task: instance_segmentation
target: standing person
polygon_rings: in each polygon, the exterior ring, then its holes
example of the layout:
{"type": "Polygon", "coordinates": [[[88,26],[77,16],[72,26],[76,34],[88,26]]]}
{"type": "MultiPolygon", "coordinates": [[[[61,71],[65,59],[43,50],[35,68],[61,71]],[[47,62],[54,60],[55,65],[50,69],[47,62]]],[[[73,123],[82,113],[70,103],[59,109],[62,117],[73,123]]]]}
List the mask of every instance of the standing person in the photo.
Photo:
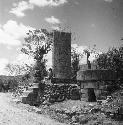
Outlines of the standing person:
{"type": "Polygon", "coordinates": [[[51,80],[53,77],[53,73],[52,68],[49,68],[48,79],[49,80],[51,80]]]}

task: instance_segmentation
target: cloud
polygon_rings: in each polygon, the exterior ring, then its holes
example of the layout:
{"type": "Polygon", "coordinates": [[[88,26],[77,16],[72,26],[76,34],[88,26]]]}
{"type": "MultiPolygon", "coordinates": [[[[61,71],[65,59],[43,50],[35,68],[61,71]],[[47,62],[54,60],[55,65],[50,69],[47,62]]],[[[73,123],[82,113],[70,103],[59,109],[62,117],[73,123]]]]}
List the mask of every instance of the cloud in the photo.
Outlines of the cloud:
{"type": "Polygon", "coordinates": [[[77,53],[79,53],[83,55],[83,56],[80,60],[79,64],[80,62],[80,66],[81,64],[85,64],[86,62],[86,55],[84,55],[83,54],[84,50],[88,48],[87,46],[80,46],[76,44],[72,44],[71,47],[75,49],[77,53]]]}
{"type": "Polygon", "coordinates": [[[33,57],[27,55],[22,53],[20,53],[15,59],[12,63],[12,64],[23,65],[27,64],[30,65],[34,64],[35,62],[33,58],[33,57]]]}
{"type": "Polygon", "coordinates": [[[89,47],[86,46],[79,46],[76,44],[72,44],[71,47],[75,48],[78,54],[79,53],[84,53],[82,52],[89,47]]]}
{"type": "Polygon", "coordinates": [[[5,47],[9,50],[12,50],[12,47],[10,46],[5,47]]]}
{"type": "Polygon", "coordinates": [[[13,7],[10,11],[10,13],[12,13],[16,15],[18,17],[24,17],[25,16],[24,11],[30,9],[32,10],[33,9],[33,5],[28,3],[29,2],[23,1],[22,1],[17,4],[19,5],[15,4],[12,4],[16,7],[14,9],[13,7]]]}
{"type": "Polygon", "coordinates": [[[12,5],[14,6],[9,12],[17,16],[18,17],[24,17],[25,15],[24,11],[29,10],[29,9],[32,10],[34,10],[32,9],[36,6],[40,7],[51,6],[57,6],[67,3],[67,0],[28,0],[26,1],[22,1],[17,4],[15,3],[12,5]]]}
{"type": "Polygon", "coordinates": [[[79,2],[78,1],[74,1],[74,2],[75,5],[79,5],[79,2]]]}
{"type": "Polygon", "coordinates": [[[105,2],[109,2],[110,3],[114,1],[112,0],[104,0],[105,2]]]}
{"type": "Polygon", "coordinates": [[[97,27],[96,26],[96,25],[92,23],[91,26],[93,28],[97,27]]]}
{"type": "MultiPolygon", "coordinates": [[[[87,55],[83,53],[84,51],[84,50],[88,49],[88,50],[90,49],[86,46],[79,46],[76,44],[72,44],[71,46],[76,49],[76,52],[79,53],[83,54],[83,56],[80,60],[80,65],[85,64],[87,64],[87,55]]],[[[96,53],[93,53],[91,55],[90,53],[89,61],[92,62],[93,62],[94,58],[95,59],[97,55],[96,53]]],[[[102,52],[97,52],[97,53],[101,53],[102,52]]]]}
{"type": "Polygon", "coordinates": [[[24,74],[29,71],[28,65],[29,66],[33,67],[31,66],[34,65],[35,62],[33,58],[32,57],[22,53],[21,53],[17,55],[13,61],[9,61],[8,65],[9,63],[12,67],[16,67],[16,70],[12,70],[14,71],[12,72],[6,68],[7,69],[5,69],[7,73],[6,74],[14,76],[15,75],[20,75],[24,74]]]}
{"type": "Polygon", "coordinates": [[[50,24],[51,24],[51,29],[53,30],[62,31],[62,29],[60,25],[63,23],[57,18],[53,16],[52,16],[50,17],[45,18],[45,21],[50,24]]]}
{"type": "Polygon", "coordinates": [[[19,54],[18,54],[16,58],[12,61],[10,61],[4,58],[0,58],[0,75],[14,75],[12,76],[17,75],[21,75],[27,72],[28,72],[29,69],[28,69],[27,65],[30,66],[34,65],[35,62],[33,58],[25,54],[21,54],[23,53],[19,54]],[[16,70],[13,70],[13,72],[9,71],[6,67],[8,63],[9,64],[13,67],[16,67],[16,70]],[[20,70],[19,69],[18,67],[20,67],[20,70]],[[21,73],[20,71],[21,70],[21,73]]]}
{"type": "Polygon", "coordinates": [[[9,45],[14,46],[20,45],[21,43],[19,40],[15,39],[14,38],[14,37],[9,34],[5,33],[3,29],[2,31],[0,28],[0,44],[5,44],[9,45]]]}
{"type": "Polygon", "coordinates": [[[5,44],[11,46],[17,46],[21,45],[20,37],[21,38],[22,38],[26,35],[26,31],[27,33],[29,29],[32,30],[30,29],[35,29],[29,26],[26,26],[21,23],[19,25],[16,21],[10,20],[8,21],[7,22],[7,23],[0,27],[0,44],[5,44]]]}
{"type": "Polygon", "coordinates": [[[52,16],[48,18],[45,18],[45,21],[51,24],[60,24],[61,22],[61,21],[53,16],[52,16]]]}
{"type": "Polygon", "coordinates": [[[7,73],[5,69],[6,65],[8,64],[8,60],[5,58],[0,58],[0,75],[7,75],[7,73]]]}
{"type": "Polygon", "coordinates": [[[61,30],[60,27],[56,26],[52,26],[51,29],[59,31],[61,30]]]}
{"type": "Polygon", "coordinates": [[[29,0],[29,4],[30,3],[37,6],[41,7],[50,6],[58,6],[66,3],[68,1],[66,0],[29,0]]]}

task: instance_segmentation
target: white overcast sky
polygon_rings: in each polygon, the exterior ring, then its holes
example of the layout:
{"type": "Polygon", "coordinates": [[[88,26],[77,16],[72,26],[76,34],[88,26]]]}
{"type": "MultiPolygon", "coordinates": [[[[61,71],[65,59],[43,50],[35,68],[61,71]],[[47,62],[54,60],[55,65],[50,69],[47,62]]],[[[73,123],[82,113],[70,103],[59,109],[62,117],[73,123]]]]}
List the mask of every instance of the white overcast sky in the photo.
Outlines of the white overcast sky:
{"type": "MultiPolygon", "coordinates": [[[[14,60],[18,60],[22,59],[23,61],[23,56],[20,52],[21,45],[24,40],[25,34],[30,29],[38,29],[42,28],[53,29],[59,29],[59,25],[63,29],[71,31],[76,39],[72,41],[72,44],[77,45],[82,49],[87,46],[93,46],[95,43],[97,48],[100,51],[106,51],[109,47],[114,46],[118,46],[121,42],[120,40],[123,35],[123,0],[0,0],[0,67],[1,73],[4,66],[9,62],[14,60]]],[[[28,58],[24,56],[24,60],[28,61],[28,58]]]]}

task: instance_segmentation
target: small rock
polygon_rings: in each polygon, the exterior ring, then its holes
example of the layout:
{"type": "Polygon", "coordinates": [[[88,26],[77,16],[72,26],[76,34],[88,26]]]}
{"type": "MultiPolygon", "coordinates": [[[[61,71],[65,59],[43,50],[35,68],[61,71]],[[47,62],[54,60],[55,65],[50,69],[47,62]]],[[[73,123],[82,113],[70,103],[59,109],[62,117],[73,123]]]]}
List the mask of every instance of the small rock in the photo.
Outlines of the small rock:
{"type": "Polygon", "coordinates": [[[95,105],[91,103],[88,105],[92,107],[95,105]]]}
{"type": "Polygon", "coordinates": [[[98,108],[93,108],[88,112],[95,113],[100,112],[102,110],[98,108]]]}
{"type": "Polygon", "coordinates": [[[66,114],[62,114],[62,116],[65,118],[63,119],[68,119],[68,116],[66,114]]]}
{"type": "Polygon", "coordinates": [[[70,113],[70,110],[66,109],[64,109],[65,113],[70,113]]]}
{"type": "Polygon", "coordinates": [[[72,116],[72,121],[74,121],[75,123],[76,119],[75,116],[72,116]]]}
{"type": "Polygon", "coordinates": [[[105,121],[104,120],[103,125],[112,125],[112,122],[110,121],[105,121]]]}
{"type": "Polygon", "coordinates": [[[75,112],[77,109],[76,105],[75,107],[74,105],[71,110],[73,112],[75,112]]]}
{"type": "Polygon", "coordinates": [[[88,119],[86,118],[84,118],[80,120],[80,124],[84,124],[88,123],[88,119]]]}

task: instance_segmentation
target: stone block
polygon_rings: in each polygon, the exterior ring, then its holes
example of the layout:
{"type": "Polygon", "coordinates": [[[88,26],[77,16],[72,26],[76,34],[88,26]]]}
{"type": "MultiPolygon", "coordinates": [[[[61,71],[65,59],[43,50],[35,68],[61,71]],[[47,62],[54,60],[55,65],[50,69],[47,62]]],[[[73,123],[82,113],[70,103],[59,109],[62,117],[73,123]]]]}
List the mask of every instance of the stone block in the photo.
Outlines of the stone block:
{"type": "Polygon", "coordinates": [[[116,80],[117,78],[117,72],[110,70],[103,69],[99,70],[95,69],[96,70],[87,69],[89,70],[78,71],[77,76],[77,80],[116,80]]]}
{"type": "Polygon", "coordinates": [[[22,97],[22,103],[27,104],[27,97],[22,97]]]}
{"type": "Polygon", "coordinates": [[[53,71],[55,78],[68,79],[72,78],[71,77],[71,33],[67,33],[63,32],[54,31],[54,35],[53,50],[53,71]]]}
{"type": "Polygon", "coordinates": [[[97,83],[95,82],[89,82],[85,83],[84,89],[85,87],[86,89],[89,88],[97,88],[97,83]]]}

